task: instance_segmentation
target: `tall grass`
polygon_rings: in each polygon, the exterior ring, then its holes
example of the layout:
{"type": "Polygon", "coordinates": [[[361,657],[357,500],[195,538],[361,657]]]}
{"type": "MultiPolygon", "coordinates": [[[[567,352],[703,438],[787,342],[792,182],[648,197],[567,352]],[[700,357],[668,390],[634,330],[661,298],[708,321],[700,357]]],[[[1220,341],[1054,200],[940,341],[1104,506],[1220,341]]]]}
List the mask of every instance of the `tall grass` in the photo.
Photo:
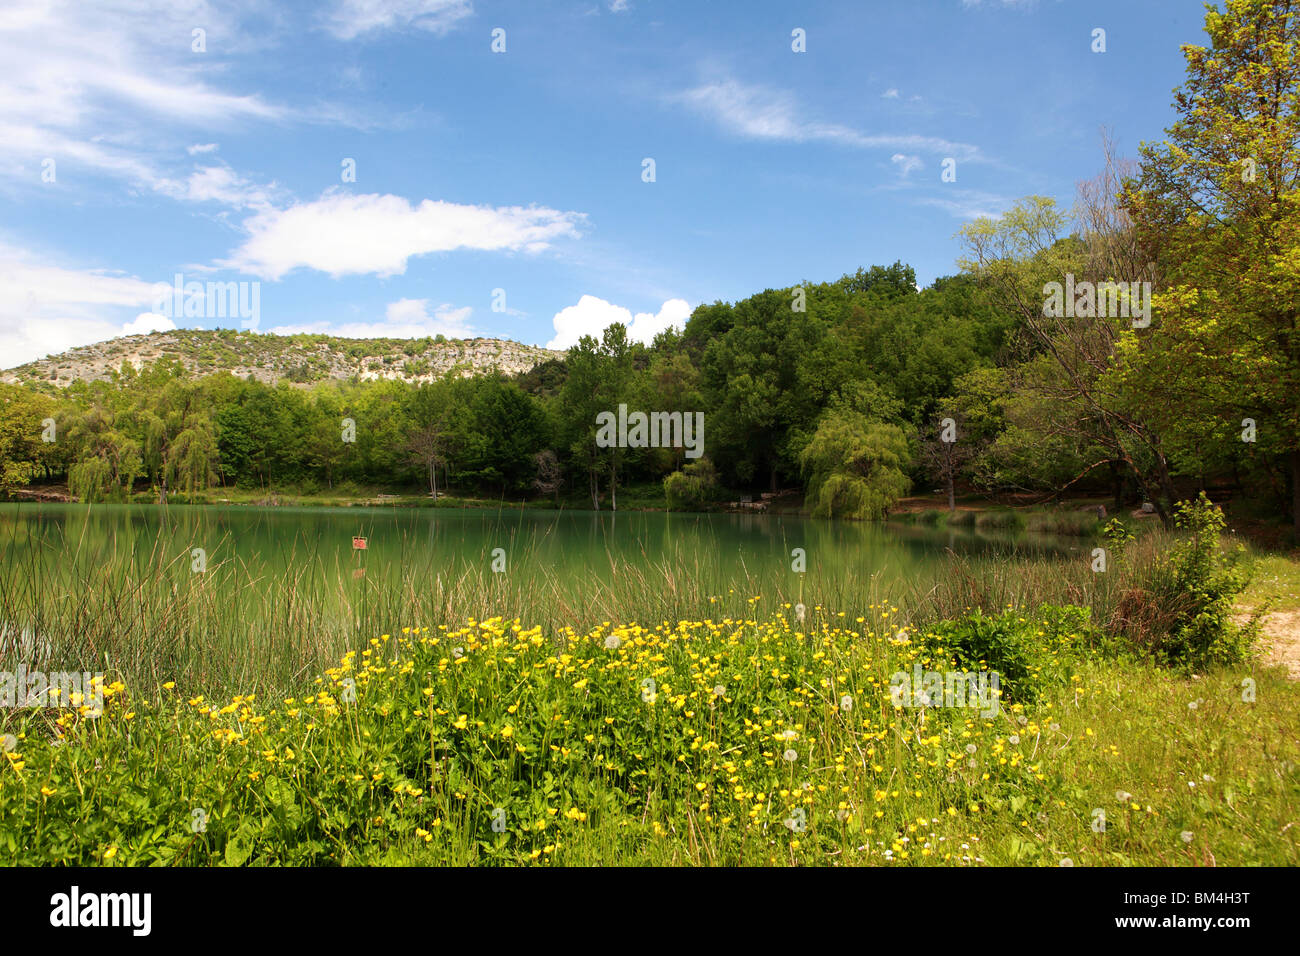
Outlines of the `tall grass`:
{"type": "Polygon", "coordinates": [[[879,575],[853,565],[832,576],[800,575],[772,562],[734,572],[708,552],[677,545],[661,557],[605,551],[603,562],[583,573],[550,563],[537,537],[524,536],[511,548],[507,573],[495,573],[483,561],[433,556],[420,534],[403,531],[383,561],[371,563],[322,551],[312,538],[297,538],[283,555],[238,555],[227,537],[209,550],[206,572],[193,572],[191,556],[158,536],[117,535],[95,547],[66,533],[60,524],[40,537],[0,540],[0,670],[23,663],[52,670],[106,670],[143,689],[172,679],[215,691],[281,693],[378,635],[407,625],[432,626],[498,617],[517,618],[553,633],[567,627],[587,628],[609,621],[659,623],[701,618],[745,618],[782,604],[862,612],[901,596],[901,589],[883,587],[879,575]]]}
{"type": "Polygon", "coordinates": [[[1065,555],[1027,555],[1007,547],[973,558],[950,553],[940,571],[902,579],[850,562],[823,573],[794,574],[781,562],[723,563],[714,549],[673,542],[657,556],[604,549],[604,557],[577,574],[572,566],[556,565],[537,533],[512,540],[507,573],[494,573],[485,561],[434,555],[423,535],[407,529],[395,534],[382,562],[323,549],[319,538],[302,534],[274,555],[239,554],[228,536],[210,547],[206,573],[194,573],[190,553],[162,534],[111,533],[91,541],[59,523],[36,537],[29,530],[0,539],[0,669],[14,669],[19,662],[49,670],[100,670],[119,675],[134,687],[151,688],[171,679],[214,692],[286,692],[376,636],[408,626],[457,626],[467,620],[516,619],[551,632],[618,621],[653,625],[700,619],[745,619],[800,604],[855,618],[896,606],[895,621],[915,625],[950,619],[976,609],[990,612],[1065,603],[1087,606],[1102,629],[1139,647],[1155,642],[1185,608],[1168,566],[1157,558],[1171,545],[1171,535],[1153,531],[1114,559],[1105,573],[1093,572],[1087,546],[1065,555]]]}

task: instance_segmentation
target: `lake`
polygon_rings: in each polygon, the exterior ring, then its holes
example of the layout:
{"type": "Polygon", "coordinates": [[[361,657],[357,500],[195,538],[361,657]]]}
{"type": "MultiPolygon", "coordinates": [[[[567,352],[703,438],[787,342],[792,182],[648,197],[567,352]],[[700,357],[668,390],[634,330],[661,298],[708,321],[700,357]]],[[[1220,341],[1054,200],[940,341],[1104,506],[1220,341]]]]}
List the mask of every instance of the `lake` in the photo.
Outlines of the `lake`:
{"type": "Polygon", "coordinates": [[[385,631],[501,616],[551,628],[587,628],[606,620],[639,623],[763,615],[798,603],[853,615],[924,590],[952,571],[954,554],[978,561],[1030,556],[1050,559],[1084,552],[1083,541],[1028,534],[990,535],[898,523],[839,523],[791,516],[418,508],[287,508],[29,504],[0,504],[0,621],[4,626],[0,660],[34,644],[70,664],[108,658],[147,671],[162,661],[213,672],[255,670],[249,657],[270,655],[294,673],[385,631]]]}

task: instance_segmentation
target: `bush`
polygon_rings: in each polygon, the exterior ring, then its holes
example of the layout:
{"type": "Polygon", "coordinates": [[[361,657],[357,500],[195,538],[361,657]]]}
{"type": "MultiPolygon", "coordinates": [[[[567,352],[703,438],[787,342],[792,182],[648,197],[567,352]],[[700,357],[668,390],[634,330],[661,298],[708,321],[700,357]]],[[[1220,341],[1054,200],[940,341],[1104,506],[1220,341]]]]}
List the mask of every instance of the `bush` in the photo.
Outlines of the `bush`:
{"type": "Polygon", "coordinates": [[[959,667],[969,670],[997,672],[1004,700],[1022,703],[1036,701],[1047,684],[1059,682],[1069,670],[1063,653],[1091,629],[1088,608],[1046,606],[1031,620],[1015,610],[991,617],[980,610],[960,618],[936,623],[929,631],[959,667]]]}
{"type": "Polygon", "coordinates": [[[669,510],[679,511],[690,511],[701,510],[717,499],[718,481],[716,469],[708,457],[703,457],[698,460],[671,474],[664,479],[664,489],[669,510]]]}
{"type": "Polygon", "coordinates": [[[1247,656],[1259,628],[1258,616],[1242,627],[1232,620],[1235,601],[1250,583],[1249,571],[1240,563],[1245,549],[1240,544],[1233,552],[1225,554],[1220,547],[1220,537],[1225,521],[1221,511],[1202,492],[1194,502],[1179,502],[1175,509],[1175,520],[1178,527],[1190,536],[1175,547],[1167,560],[1168,573],[1180,611],[1166,640],[1157,647],[1158,653],[1169,663],[1197,669],[1213,664],[1238,663],[1247,656]]]}

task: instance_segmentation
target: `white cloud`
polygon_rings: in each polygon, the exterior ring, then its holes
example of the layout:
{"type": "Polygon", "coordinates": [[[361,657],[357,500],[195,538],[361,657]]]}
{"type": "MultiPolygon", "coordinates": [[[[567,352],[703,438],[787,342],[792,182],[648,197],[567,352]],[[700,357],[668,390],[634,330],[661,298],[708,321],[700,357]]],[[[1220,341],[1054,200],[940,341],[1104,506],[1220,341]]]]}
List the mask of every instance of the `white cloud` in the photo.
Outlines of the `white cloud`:
{"type": "Polygon", "coordinates": [[[219,144],[211,143],[206,144],[194,144],[187,148],[187,152],[191,155],[204,154],[217,150],[219,144]]]}
{"type": "Polygon", "coordinates": [[[945,187],[945,198],[933,197],[917,198],[917,203],[945,210],[958,219],[974,219],[984,217],[995,219],[1001,218],[1002,212],[1014,202],[1013,198],[976,190],[957,189],[949,185],[945,187]]]}
{"type": "Polygon", "coordinates": [[[435,306],[430,314],[429,299],[402,299],[388,304],[383,320],[371,322],[354,322],[338,324],[318,323],[279,327],[269,330],[275,334],[286,335],[304,333],[322,333],[350,338],[419,338],[441,334],[455,338],[465,338],[474,331],[467,321],[473,312],[471,307],[457,307],[446,303],[435,306]]]}
{"type": "Polygon", "coordinates": [[[214,201],[237,208],[260,209],[270,207],[273,195],[278,192],[274,182],[268,186],[258,186],[241,177],[227,165],[196,168],[183,183],[170,180],[160,184],[159,190],[175,198],[196,202],[214,201]]]}
{"type": "Polygon", "coordinates": [[[898,166],[902,177],[907,177],[910,172],[915,169],[920,168],[924,165],[920,158],[914,155],[909,155],[898,153],[891,156],[891,162],[898,166]]]}
{"type": "Polygon", "coordinates": [[[909,149],[941,154],[969,162],[982,160],[979,148],[973,145],[918,134],[868,134],[844,125],[813,121],[789,93],[727,79],[705,84],[676,95],[672,99],[683,102],[735,134],[752,139],[795,142],[823,141],[864,148],[909,149]]]}
{"type": "Polygon", "coordinates": [[[147,313],[139,314],[139,309],[154,304],[154,285],[141,279],[101,270],[76,270],[34,262],[30,256],[12,247],[0,245],[0,361],[7,369],[69,348],[105,340],[125,333],[132,326],[143,328],[147,313]],[[129,309],[136,313],[135,321],[124,324],[121,313],[129,309]]]}
{"type": "Polygon", "coordinates": [[[120,334],[127,335],[145,334],[156,331],[174,331],[177,327],[175,322],[168,317],[149,312],[141,313],[132,321],[123,325],[120,334]]]}
{"type": "Polygon", "coordinates": [[[896,99],[900,96],[898,88],[891,88],[882,93],[882,98],[891,99],[896,99]]]}
{"type": "Polygon", "coordinates": [[[555,315],[553,321],[555,335],[545,347],[553,349],[565,349],[576,344],[583,335],[591,335],[599,340],[604,330],[613,323],[621,323],[627,326],[629,340],[650,344],[657,334],[671,327],[681,329],[692,312],[689,304],[683,299],[670,299],[664,302],[658,313],[639,313],[634,316],[629,310],[592,295],[583,295],[576,305],[566,307],[555,315]]]}
{"type": "Polygon", "coordinates": [[[371,194],[355,195],[333,189],[317,200],[296,204],[285,209],[263,209],[244,223],[250,237],[222,265],[274,280],[301,266],[337,276],[353,274],[398,275],[405,271],[409,257],[458,249],[542,251],[555,239],[577,236],[584,214],[533,206],[496,207],[465,205],[427,199],[415,206],[400,196],[371,194]]]}
{"type": "Polygon", "coordinates": [[[469,0],[339,0],[329,14],[324,26],[339,39],[349,40],[376,30],[401,30],[415,28],[440,34],[446,33],[460,21],[473,13],[469,0]]]}
{"type": "Polygon", "coordinates": [[[618,13],[625,12],[630,9],[630,0],[610,0],[608,7],[611,12],[618,13]]]}
{"type": "MultiPolygon", "coordinates": [[[[146,188],[166,190],[172,183],[160,169],[169,148],[179,152],[184,128],[205,130],[246,120],[277,121],[290,114],[256,94],[221,89],[213,84],[224,72],[223,55],[242,48],[247,41],[240,35],[241,3],[214,11],[205,0],[121,0],[90,4],[61,0],[9,0],[0,16],[0,101],[0,163],[12,163],[27,172],[48,157],[59,163],[123,178],[146,188]],[[191,31],[197,23],[206,25],[209,53],[197,54],[191,50],[191,31]]],[[[211,144],[190,147],[191,155],[216,147],[211,144]]]]}

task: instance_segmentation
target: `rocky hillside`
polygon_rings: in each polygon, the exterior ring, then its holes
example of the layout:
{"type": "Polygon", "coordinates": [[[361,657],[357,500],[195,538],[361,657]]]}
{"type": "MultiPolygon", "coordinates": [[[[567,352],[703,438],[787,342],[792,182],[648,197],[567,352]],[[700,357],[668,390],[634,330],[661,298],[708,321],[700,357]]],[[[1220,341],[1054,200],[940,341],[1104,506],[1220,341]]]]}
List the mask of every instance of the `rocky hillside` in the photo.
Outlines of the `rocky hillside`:
{"type": "Polygon", "coordinates": [[[79,380],[91,381],[108,378],[126,362],[137,368],[165,357],[179,361],[196,377],[226,370],[240,377],[251,375],[268,384],[284,379],[305,385],[326,379],[389,378],[418,382],[437,378],[449,371],[463,375],[496,369],[508,374],[524,372],[563,353],[500,339],[446,339],[442,337],[415,339],[354,339],[312,334],[282,336],[233,330],[179,330],[122,337],[76,349],[0,372],[0,382],[31,384],[47,383],[63,387],[79,380]]]}

